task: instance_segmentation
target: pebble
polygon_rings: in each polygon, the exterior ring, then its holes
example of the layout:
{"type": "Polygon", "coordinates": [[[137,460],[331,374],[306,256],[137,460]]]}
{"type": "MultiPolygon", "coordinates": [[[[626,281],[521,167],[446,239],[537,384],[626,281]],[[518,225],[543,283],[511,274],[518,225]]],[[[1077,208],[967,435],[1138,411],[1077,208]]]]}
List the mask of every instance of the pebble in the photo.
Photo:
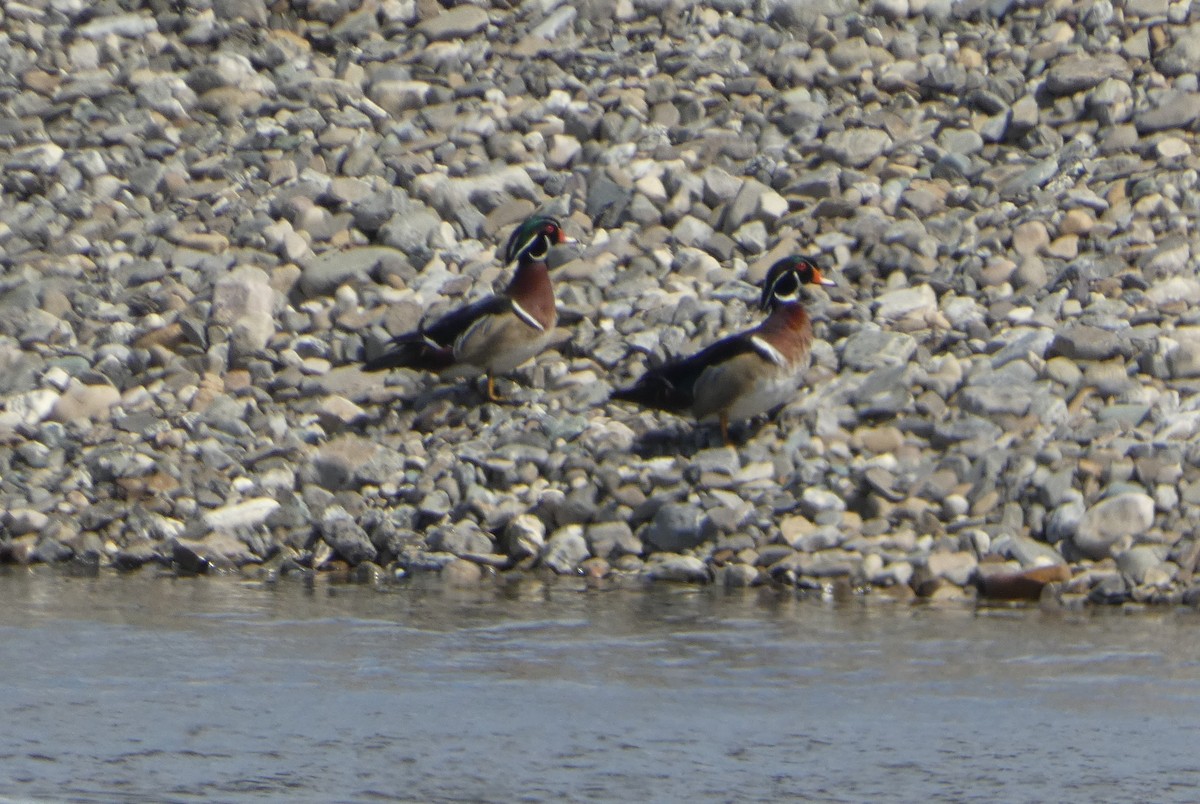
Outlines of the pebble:
{"type": "Polygon", "coordinates": [[[1073,536],[1074,546],[1085,556],[1097,560],[1107,557],[1113,547],[1123,539],[1137,537],[1146,533],[1154,522],[1154,499],[1145,493],[1128,492],[1115,495],[1100,501],[1085,511],[1077,526],[1073,536]]]}
{"type": "Polygon", "coordinates": [[[582,525],[569,525],[556,530],[547,540],[541,554],[541,563],[559,574],[573,574],[581,563],[591,555],[584,534],[582,525]]]}

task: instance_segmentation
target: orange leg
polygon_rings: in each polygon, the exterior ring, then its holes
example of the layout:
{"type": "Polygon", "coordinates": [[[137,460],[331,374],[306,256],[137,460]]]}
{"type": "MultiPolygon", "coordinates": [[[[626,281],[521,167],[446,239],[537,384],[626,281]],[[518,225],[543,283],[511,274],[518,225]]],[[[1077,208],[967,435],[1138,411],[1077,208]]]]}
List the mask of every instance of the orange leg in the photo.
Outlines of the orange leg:
{"type": "Polygon", "coordinates": [[[720,413],[719,422],[723,442],[726,447],[733,447],[734,445],[729,434],[729,421],[728,414],[725,412],[720,413]]]}
{"type": "Polygon", "coordinates": [[[487,374],[487,395],[489,400],[493,402],[499,402],[503,400],[497,393],[495,388],[493,375],[489,372],[487,374]]]}

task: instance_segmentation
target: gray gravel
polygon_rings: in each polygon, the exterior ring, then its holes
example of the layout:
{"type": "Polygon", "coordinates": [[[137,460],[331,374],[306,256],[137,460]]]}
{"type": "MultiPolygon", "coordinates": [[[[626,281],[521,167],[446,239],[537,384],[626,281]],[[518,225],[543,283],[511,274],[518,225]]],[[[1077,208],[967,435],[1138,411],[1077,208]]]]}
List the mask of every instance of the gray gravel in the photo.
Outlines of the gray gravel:
{"type": "Polygon", "coordinates": [[[547,0],[489,5],[400,0],[221,1],[190,4],[29,0],[0,8],[0,560],[192,574],[229,570],[266,578],[333,570],[370,582],[441,571],[449,584],[480,584],[502,573],[583,574],[599,586],[663,581],[938,600],[1037,599],[1048,605],[1200,602],[1194,523],[1200,519],[1200,281],[1197,276],[1200,7],[1179,0],[1083,0],[1067,4],[933,0],[569,3],[547,0]],[[755,285],[776,258],[797,251],[814,256],[838,285],[810,301],[817,335],[809,391],[769,420],[741,424],[737,449],[723,449],[711,427],[604,402],[611,387],[757,321],[755,285]],[[508,276],[496,257],[512,226],[536,210],[556,214],[583,247],[562,253],[553,277],[562,312],[556,346],[500,382],[507,404],[482,404],[477,387],[406,372],[365,376],[356,365],[365,348],[502,286],[508,276]]]}

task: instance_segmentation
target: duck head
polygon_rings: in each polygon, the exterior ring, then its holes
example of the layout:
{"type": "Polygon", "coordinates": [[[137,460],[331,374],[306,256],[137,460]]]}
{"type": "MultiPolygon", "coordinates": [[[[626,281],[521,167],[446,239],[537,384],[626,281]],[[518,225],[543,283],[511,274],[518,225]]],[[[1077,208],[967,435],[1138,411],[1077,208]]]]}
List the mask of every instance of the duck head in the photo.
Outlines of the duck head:
{"type": "Polygon", "coordinates": [[[799,302],[804,285],[815,284],[834,286],[835,282],[824,277],[814,262],[807,258],[799,256],[788,256],[774,263],[765,278],[759,305],[761,310],[768,311],[780,304],[799,302]]]}

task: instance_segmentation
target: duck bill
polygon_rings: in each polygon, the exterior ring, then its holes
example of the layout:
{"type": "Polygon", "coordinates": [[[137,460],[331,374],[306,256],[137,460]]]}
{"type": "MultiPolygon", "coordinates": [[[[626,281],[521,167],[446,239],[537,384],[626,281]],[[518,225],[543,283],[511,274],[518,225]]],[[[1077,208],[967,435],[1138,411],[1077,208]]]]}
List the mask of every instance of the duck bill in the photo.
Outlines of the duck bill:
{"type": "Polygon", "coordinates": [[[819,270],[813,268],[813,275],[814,283],[824,286],[836,286],[836,282],[834,280],[824,277],[819,270]]]}

